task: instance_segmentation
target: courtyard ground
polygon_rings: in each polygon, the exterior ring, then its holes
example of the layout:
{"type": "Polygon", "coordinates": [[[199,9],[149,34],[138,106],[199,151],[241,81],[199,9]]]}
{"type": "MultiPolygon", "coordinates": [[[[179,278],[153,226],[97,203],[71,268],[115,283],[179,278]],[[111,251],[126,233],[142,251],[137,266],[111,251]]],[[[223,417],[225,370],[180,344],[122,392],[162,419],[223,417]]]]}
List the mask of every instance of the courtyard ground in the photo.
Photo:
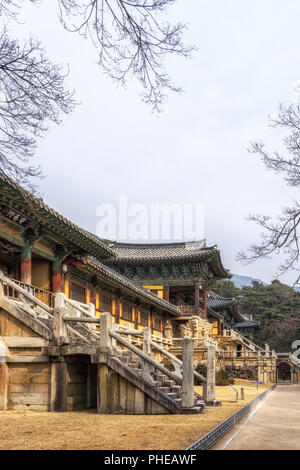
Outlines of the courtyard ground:
{"type": "MultiPolygon", "coordinates": [[[[0,411],[0,450],[25,449],[86,450],[90,449],[101,450],[174,450],[184,449],[207,432],[246,404],[271,385],[259,385],[258,390],[256,384],[245,381],[237,381],[234,387],[239,390],[239,401],[235,403],[235,395],[231,387],[217,387],[216,398],[222,401],[222,406],[214,408],[207,408],[204,414],[200,415],[131,416],[127,415],[98,415],[93,411],[54,413],[27,411],[0,411]],[[242,385],[245,390],[245,401],[240,400],[240,389],[242,385]]],[[[196,391],[202,393],[202,387],[196,387],[196,391]]]]}

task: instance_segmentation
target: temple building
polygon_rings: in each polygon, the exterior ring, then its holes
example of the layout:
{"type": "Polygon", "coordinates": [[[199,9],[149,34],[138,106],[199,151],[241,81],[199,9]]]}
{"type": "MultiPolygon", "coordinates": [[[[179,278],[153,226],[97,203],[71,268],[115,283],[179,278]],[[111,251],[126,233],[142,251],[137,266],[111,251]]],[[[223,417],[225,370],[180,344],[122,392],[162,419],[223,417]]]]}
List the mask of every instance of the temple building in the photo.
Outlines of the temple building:
{"type": "MultiPolygon", "coordinates": [[[[45,204],[43,200],[34,196],[4,174],[0,172],[0,409],[59,411],[94,408],[100,413],[154,414],[177,413],[202,413],[207,404],[216,405],[215,392],[215,369],[228,369],[233,377],[257,378],[262,381],[273,383],[276,379],[276,355],[267,346],[263,350],[237,331],[236,326],[245,321],[239,313],[235,299],[222,299],[213,293],[214,282],[231,276],[222,264],[220,253],[216,246],[207,247],[205,242],[154,244],[126,244],[102,239],[81,228],[45,204]],[[194,391],[194,375],[203,383],[203,396],[194,391]],[[203,364],[207,367],[207,377],[201,376],[194,368],[203,364]],[[165,360],[169,361],[175,370],[165,367],[165,360]]],[[[295,365],[289,363],[292,378],[299,372],[295,365]]]]}
{"type": "Polygon", "coordinates": [[[0,179],[1,204],[0,209],[0,270],[49,306],[53,306],[54,293],[62,292],[75,301],[94,304],[97,315],[106,310],[112,314],[114,322],[121,324],[128,324],[138,329],[149,325],[157,335],[164,335],[164,326],[167,321],[181,316],[180,309],[149,290],[143,288],[102,263],[116,256],[112,248],[99,238],[77,226],[15,183],[2,173],[0,179]]]}

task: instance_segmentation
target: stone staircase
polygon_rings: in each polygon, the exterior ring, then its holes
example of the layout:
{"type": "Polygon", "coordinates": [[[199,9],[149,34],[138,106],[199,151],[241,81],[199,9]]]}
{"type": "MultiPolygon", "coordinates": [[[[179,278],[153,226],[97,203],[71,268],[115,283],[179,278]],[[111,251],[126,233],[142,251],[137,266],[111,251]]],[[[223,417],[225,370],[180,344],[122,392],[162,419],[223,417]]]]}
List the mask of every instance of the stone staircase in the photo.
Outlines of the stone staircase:
{"type": "MultiPolygon", "coordinates": [[[[182,390],[181,386],[160,371],[155,370],[152,377],[153,381],[152,385],[154,386],[157,391],[164,395],[166,399],[171,401],[174,409],[174,404],[178,414],[198,414],[203,413],[205,406],[205,400],[199,394],[195,393],[194,404],[193,408],[182,408],[182,390]]],[[[134,373],[138,377],[142,378],[143,371],[138,357],[130,351],[124,350],[116,350],[113,356],[120,361],[134,373]]]]}

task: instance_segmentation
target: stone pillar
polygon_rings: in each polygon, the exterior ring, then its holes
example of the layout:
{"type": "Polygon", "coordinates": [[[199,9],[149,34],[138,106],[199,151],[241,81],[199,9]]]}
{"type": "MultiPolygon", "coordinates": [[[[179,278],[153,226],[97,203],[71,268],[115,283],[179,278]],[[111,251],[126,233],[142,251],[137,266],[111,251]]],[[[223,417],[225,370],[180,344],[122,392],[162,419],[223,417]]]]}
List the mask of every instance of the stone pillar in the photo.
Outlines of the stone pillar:
{"type": "Polygon", "coordinates": [[[26,244],[22,247],[20,262],[20,281],[26,284],[31,284],[31,274],[32,270],[31,255],[31,247],[28,243],[24,243],[26,244]]]}
{"type": "Polygon", "coordinates": [[[107,414],[109,410],[108,407],[108,366],[105,364],[98,364],[97,367],[97,413],[100,414],[107,414]]]}
{"type": "Polygon", "coordinates": [[[206,384],[203,385],[203,391],[204,397],[207,402],[211,402],[215,401],[216,397],[215,396],[215,376],[216,372],[215,359],[215,355],[216,349],[215,345],[212,341],[208,340],[207,343],[207,380],[206,384]]]}
{"type": "Polygon", "coordinates": [[[269,357],[270,355],[270,349],[269,344],[266,343],[265,346],[265,353],[266,357],[269,357]]]}
{"type": "Polygon", "coordinates": [[[105,312],[101,314],[100,319],[100,348],[102,352],[108,352],[111,350],[112,346],[111,335],[110,337],[109,331],[112,327],[112,317],[110,313],[106,312],[105,312]]]}
{"type": "Polygon", "coordinates": [[[68,380],[67,371],[67,364],[63,357],[57,357],[56,362],[52,362],[51,367],[51,388],[50,411],[67,411],[67,384],[68,380]]]}
{"type": "Polygon", "coordinates": [[[55,293],[59,293],[64,291],[61,268],[61,263],[57,260],[56,260],[52,262],[52,291],[55,293]]]}
{"type": "Polygon", "coordinates": [[[8,394],[8,367],[6,363],[7,349],[7,348],[4,342],[0,341],[0,410],[6,410],[7,408],[8,394]]]}
{"type": "Polygon", "coordinates": [[[151,356],[151,334],[152,336],[151,328],[149,327],[145,327],[143,330],[143,352],[151,356]]]}
{"type": "Polygon", "coordinates": [[[68,336],[67,327],[66,323],[63,318],[66,314],[66,309],[64,299],[64,294],[58,292],[55,297],[55,303],[53,317],[53,323],[52,325],[54,340],[57,345],[69,344],[68,336]]]}
{"type": "Polygon", "coordinates": [[[165,326],[165,335],[166,339],[171,340],[172,340],[173,333],[172,330],[172,326],[170,321],[167,321],[167,322],[165,326]]]}
{"type": "Polygon", "coordinates": [[[182,408],[192,408],[194,405],[194,380],[193,357],[193,342],[191,338],[185,337],[182,342],[182,408]]]}
{"type": "Polygon", "coordinates": [[[200,316],[199,315],[199,302],[200,298],[199,291],[199,282],[197,281],[195,281],[194,288],[194,315],[200,316]]]}

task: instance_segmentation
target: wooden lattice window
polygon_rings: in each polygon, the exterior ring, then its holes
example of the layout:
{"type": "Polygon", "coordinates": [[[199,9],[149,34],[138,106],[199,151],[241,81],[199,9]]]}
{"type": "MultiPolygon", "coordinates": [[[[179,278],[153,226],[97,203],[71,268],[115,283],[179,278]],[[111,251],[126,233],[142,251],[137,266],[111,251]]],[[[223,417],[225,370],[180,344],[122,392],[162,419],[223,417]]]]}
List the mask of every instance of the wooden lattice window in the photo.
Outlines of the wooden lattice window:
{"type": "Polygon", "coordinates": [[[148,314],[144,312],[140,312],[140,324],[144,326],[148,326],[148,314]]]}
{"type": "Polygon", "coordinates": [[[132,321],[132,308],[128,305],[126,304],[122,304],[122,319],[130,321],[132,321]]]}
{"type": "Polygon", "coordinates": [[[105,296],[101,295],[100,304],[100,308],[101,312],[110,312],[111,314],[111,299],[105,296]]]}
{"type": "Polygon", "coordinates": [[[71,299],[83,303],[85,302],[85,288],[82,286],[76,283],[72,282],[71,285],[71,299]]]}
{"type": "Polygon", "coordinates": [[[161,331],[161,323],[162,323],[160,318],[156,317],[154,317],[153,324],[153,328],[158,331],[161,331]]]}

